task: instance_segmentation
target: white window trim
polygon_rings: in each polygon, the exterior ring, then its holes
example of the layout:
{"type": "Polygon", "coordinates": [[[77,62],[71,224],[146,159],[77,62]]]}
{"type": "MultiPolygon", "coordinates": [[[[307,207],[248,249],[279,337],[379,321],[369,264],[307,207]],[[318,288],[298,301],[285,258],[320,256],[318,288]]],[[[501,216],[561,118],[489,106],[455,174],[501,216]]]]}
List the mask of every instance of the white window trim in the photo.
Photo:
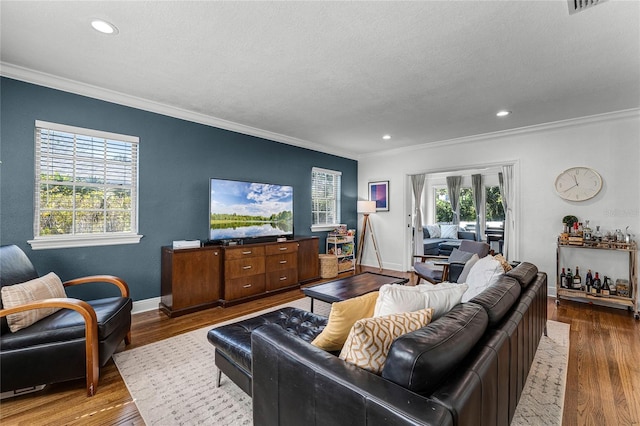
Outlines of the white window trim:
{"type": "MultiPolygon", "coordinates": [[[[312,232],[322,232],[334,230],[336,228],[345,225],[340,223],[324,224],[313,224],[312,222],[311,229],[312,232]]],[[[342,172],[340,171],[322,168],[316,167],[312,167],[312,173],[317,172],[337,175],[342,176],[342,172]]],[[[341,194],[338,195],[340,196],[338,199],[336,209],[337,207],[336,215],[341,217],[338,217],[338,222],[342,216],[340,211],[341,207],[341,194]]]]}
{"type": "MultiPolygon", "coordinates": [[[[135,208],[135,224],[136,232],[129,232],[102,234],[58,235],[40,236],[36,236],[27,242],[35,250],[81,247],[114,245],[129,244],[137,244],[143,236],[137,233],[139,223],[138,219],[139,213],[139,190],[138,192],[139,179],[136,175],[135,208]]],[[[139,138],[134,136],[120,134],[66,125],[37,120],[35,122],[35,128],[44,128],[66,132],[80,134],[108,139],[112,139],[139,144],[139,138]]],[[[37,224],[36,206],[34,204],[34,234],[37,232],[35,227],[40,225],[37,224]]],[[[139,145],[138,148],[138,154],[137,161],[139,161],[139,145]]],[[[136,164],[136,170],[139,170],[139,164],[136,164]]],[[[37,176],[35,181],[38,182],[37,176]]]]}

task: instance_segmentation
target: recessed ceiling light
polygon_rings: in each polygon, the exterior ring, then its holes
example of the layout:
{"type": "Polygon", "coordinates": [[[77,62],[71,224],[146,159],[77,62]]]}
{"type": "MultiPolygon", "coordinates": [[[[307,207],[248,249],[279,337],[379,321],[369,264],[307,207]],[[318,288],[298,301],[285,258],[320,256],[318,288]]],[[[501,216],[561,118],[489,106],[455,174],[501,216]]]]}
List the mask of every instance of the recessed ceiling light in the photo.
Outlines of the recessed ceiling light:
{"type": "Polygon", "coordinates": [[[119,32],[117,28],[112,24],[103,20],[97,19],[95,19],[91,21],[91,26],[96,30],[104,34],[115,35],[119,32]]]}
{"type": "Polygon", "coordinates": [[[385,140],[389,140],[391,139],[391,135],[387,135],[389,134],[385,135],[381,138],[385,140]]]}
{"type": "Polygon", "coordinates": [[[501,117],[505,117],[511,114],[511,111],[503,110],[497,112],[496,116],[501,117]]]}

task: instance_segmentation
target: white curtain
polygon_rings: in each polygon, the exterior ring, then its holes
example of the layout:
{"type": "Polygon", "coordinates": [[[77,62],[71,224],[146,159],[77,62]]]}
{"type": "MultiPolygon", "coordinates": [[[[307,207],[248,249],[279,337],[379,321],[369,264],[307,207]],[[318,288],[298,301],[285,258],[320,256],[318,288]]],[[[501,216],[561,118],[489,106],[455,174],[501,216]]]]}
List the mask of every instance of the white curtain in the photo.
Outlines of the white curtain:
{"type": "Polygon", "coordinates": [[[448,176],[446,179],[447,183],[448,193],[451,206],[453,213],[453,217],[452,224],[458,224],[459,220],[460,210],[459,201],[462,176],[448,176]]]}
{"type": "Polygon", "coordinates": [[[413,228],[414,250],[415,255],[424,255],[423,234],[422,216],[421,207],[421,200],[423,192],[426,176],[425,174],[420,174],[418,175],[411,175],[411,181],[413,190],[415,207],[414,212],[414,224],[413,228]]]}
{"type": "Polygon", "coordinates": [[[483,240],[485,225],[485,194],[482,176],[481,174],[472,174],[472,183],[473,201],[476,212],[476,240],[481,241],[483,240]]]}
{"type": "Polygon", "coordinates": [[[502,196],[502,202],[505,214],[504,231],[504,237],[503,254],[506,259],[510,260],[511,251],[515,245],[515,217],[513,209],[514,205],[513,170],[513,165],[506,165],[502,167],[502,171],[498,175],[500,192],[502,196]]]}

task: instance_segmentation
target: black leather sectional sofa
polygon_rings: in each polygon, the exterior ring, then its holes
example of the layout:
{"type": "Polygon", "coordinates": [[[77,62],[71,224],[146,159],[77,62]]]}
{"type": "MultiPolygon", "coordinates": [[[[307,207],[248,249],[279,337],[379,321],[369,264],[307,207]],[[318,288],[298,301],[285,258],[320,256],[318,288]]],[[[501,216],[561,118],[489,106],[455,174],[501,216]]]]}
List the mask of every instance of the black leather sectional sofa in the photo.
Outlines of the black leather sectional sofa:
{"type": "Polygon", "coordinates": [[[505,425],[510,425],[541,337],[546,331],[547,309],[547,276],[530,263],[523,262],[469,302],[457,305],[454,309],[422,329],[402,336],[393,343],[381,375],[376,375],[347,363],[335,356],[313,346],[277,325],[267,325],[252,332],[253,413],[255,425],[505,425]]]}

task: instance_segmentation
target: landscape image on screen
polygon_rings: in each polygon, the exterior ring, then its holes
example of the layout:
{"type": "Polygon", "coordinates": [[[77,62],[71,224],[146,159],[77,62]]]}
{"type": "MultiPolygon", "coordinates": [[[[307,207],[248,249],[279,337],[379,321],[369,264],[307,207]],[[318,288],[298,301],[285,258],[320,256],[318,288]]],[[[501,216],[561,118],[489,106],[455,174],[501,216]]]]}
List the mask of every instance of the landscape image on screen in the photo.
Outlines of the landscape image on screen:
{"type": "Polygon", "coordinates": [[[210,192],[210,240],[218,240],[293,235],[293,188],[290,186],[217,179],[211,179],[210,192]]]}

